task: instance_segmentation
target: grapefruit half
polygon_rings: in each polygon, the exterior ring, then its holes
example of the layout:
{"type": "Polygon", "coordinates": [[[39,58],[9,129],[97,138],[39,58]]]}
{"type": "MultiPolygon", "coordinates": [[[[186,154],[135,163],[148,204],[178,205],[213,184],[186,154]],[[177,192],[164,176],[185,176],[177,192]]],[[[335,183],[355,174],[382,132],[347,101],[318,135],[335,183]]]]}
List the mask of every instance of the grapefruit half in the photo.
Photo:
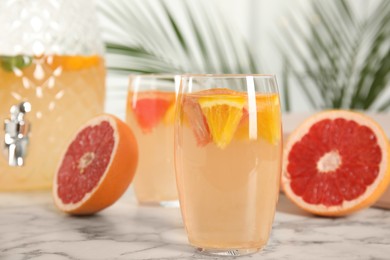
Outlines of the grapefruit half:
{"type": "Polygon", "coordinates": [[[137,143],[131,130],[124,122],[112,115],[105,114],[94,118],[81,127],[71,141],[64,154],[54,177],[53,190],[53,195],[56,206],[61,210],[70,214],[83,215],[93,214],[113,204],[127,189],[133,178],[138,160],[138,154],[137,143]]]}
{"type": "Polygon", "coordinates": [[[342,216],[372,205],[381,195],[389,184],[390,180],[390,170],[389,166],[390,156],[390,150],[387,137],[382,128],[374,121],[365,115],[351,111],[336,110],[322,112],[310,117],[291,134],[285,145],[283,163],[282,185],[287,197],[302,209],[315,214],[325,216],[342,216]]]}

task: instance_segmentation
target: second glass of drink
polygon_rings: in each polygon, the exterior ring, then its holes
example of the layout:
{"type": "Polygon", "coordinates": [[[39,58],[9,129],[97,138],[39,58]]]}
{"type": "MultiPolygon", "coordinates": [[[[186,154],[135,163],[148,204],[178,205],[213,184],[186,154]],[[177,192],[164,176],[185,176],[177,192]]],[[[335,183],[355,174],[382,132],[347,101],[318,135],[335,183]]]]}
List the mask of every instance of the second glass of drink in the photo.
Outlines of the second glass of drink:
{"type": "Polygon", "coordinates": [[[134,188],[136,197],[141,204],[168,206],[178,206],[178,198],[175,178],[173,148],[175,106],[176,94],[180,84],[180,76],[170,75],[139,75],[130,77],[130,81],[127,105],[127,122],[133,130],[139,145],[139,162],[136,175],[134,181],[134,188]]]}

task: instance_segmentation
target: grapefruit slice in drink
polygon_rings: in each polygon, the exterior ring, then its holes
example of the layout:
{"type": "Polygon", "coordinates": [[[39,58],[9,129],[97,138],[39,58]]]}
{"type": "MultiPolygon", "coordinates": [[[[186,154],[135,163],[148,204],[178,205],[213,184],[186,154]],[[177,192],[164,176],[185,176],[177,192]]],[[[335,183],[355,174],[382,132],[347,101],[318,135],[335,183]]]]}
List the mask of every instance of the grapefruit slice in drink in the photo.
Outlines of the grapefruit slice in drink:
{"type": "Polygon", "coordinates": [[[299,207],[314,214],[325,216],[340,216],[350,214],[373,204],[386,189],[390,181],[390,171],[389,167],[390,155],[389,143],[384,132],[378,124],[368,117],[362,114],[349,111],[336,110],[322,112],[311,117],[298,127],[290,136],[285,146],[282,180],[282,186],[287,196],[299,207]]]}
{"type": "MultiPolygon", "coordinates": [[[[219,148],[223,149],[235,138],[238,140],[247,140],[252,138],[249,134],[249,116],[247,100],[247,94],[245,93],[223,88],[217,88],[197,92],[186,95],[184,99],[184,111],[187,115],[190,124],[199,145],[203,146],[207,144],[212,140],[219,148]]],[[[277,94],[257,94],[254,108],[254,112],[257,120],[257,124],[254,128],[255,134],[255,139],[261,138],[273,144],[279,141],[280,137],[280,121],[279,100],[277,94]]]]}
{"type": "Polygon", "coordinates": [[[211,142],[212,138],[210,132],[206,119],[202,112],[202,110],[198,102],[198,96],[191,94],[186,94],[183,98],[183,109],[182,118],[183,124],[189,124],[192,131],[195,137],[198,146],[202,147],[206,145],[211,142]]]}
{"type": "Polygon", "coordinates": [[[56,206],[61,210],[70,214],[83,215],[93,214],[113,204],[127,189],[133,178],[138,160],[138,154],[137,143],[131,130],[124,122],[112,115],[105,114],[94,118],[81,127],[71,141],[64,154],[54,177],[53,190],[53,195],[56,206]]]}
{"type": "Polygon", "coordinates": [[[128,110],[133,112],[134,115],[138,124],[144,133],[148,133],[152,131],[163,119],[169,109],[173,107],[176,97],[174,92],[148,91],[135,93],[129,92],[128,102],[129,106],[128,110]]]}

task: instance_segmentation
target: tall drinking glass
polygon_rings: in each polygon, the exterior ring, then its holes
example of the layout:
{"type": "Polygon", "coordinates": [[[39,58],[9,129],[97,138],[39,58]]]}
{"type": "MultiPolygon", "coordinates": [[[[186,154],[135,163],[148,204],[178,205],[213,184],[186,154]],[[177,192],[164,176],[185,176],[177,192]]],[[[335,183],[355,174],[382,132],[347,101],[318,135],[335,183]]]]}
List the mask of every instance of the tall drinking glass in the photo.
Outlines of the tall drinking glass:
{"type": "Polygon", "coordinates": [[[136,197],[141,204],[155,204],[163,206],[178,206],[178,199],[174,168],[173,156],[174,120],[176,95],[180,82],[180,77],[173,75],[139,75],[130,77],[130,81],[127,106],[127,122],[133,129],[139,145],[139,161],[137,171],[134,182],[134,188],[136,197]]]}
{"type": "Polygon", "coordinates": [[[187,75],[183,77],[177,103],[177,109],[175,121],[175,165],[180,204],[183,218],[190,244],[203,253],[215,255],[240,255],[254,253],[265,246],[269,237],[278,196],[281,170],[281,156],[282,148],[280,103],[275,76],[267,75],[187,75]]]}

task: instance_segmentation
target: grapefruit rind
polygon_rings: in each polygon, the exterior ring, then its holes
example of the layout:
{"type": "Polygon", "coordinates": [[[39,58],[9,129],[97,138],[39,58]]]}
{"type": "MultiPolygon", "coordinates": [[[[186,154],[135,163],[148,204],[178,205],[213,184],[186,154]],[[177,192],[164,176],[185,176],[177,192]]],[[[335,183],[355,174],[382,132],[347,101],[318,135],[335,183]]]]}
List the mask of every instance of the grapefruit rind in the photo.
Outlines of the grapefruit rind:
{"type": "Polygon", "coordinates": [[[390,146],[386,135],[381,126],[369,117],[361,113],[342,110],[333,110],[321,112],[309,118],[300,125],[289,137],[285,145],[283,156],[282,187],[288,198],[295,204],[302,209],[314,214],[324,216],[342,216],[350,214],[374,204],[377,199],[383,194],[390,183],[390,169],[389,165],[390,159],[390,146]],[[333,120],[338,118],[342,118],[348,120],[352,120],[356,122],[360,125],[369,127],[374,133],[377,138],[378,145],[381,147],[382,157],[382,161],[379,166],[379,173],[374,182],[368,186],[366,190],[361,196],[356,199],[349,201],[343,200],[342,205],[334,206],[326,206],[321,204],[317,205],[310,204],[305,201],[294,193],[291,188],[290,183],[291,179],[287,170],[289,152],[294,144],[300,140],[308,133],[310,128],[315,123],[327,119],[333,120]]]}
{"type": "MultiPolygon", "coordinates": [[[[128,126],[119,119],[112,115],[104,114],[89,121],[80,128],[71,139],[70,145],[74,141],[77,135],[86,127],[99,125],[102,121],[107,121],[114,130],[114,145],[109,162],[105,170],[98,183],[90,192],[86,193],[82,199],[76,203],[72,203],[64,204],[58,194],[58,188],[57,177],[63,160],[61,160],[57,168],[53,181],[53,187],[52,191],[55,204],[61,211],[71,214],[78,215],[88,215],[93,214],[106,208],[111,205],[122,196],[132,181],[138,161],[138,147],[134,135],[128,126]]],[[[61,158],[63,158],[68,149],[66,149],[61,158]]]]}

